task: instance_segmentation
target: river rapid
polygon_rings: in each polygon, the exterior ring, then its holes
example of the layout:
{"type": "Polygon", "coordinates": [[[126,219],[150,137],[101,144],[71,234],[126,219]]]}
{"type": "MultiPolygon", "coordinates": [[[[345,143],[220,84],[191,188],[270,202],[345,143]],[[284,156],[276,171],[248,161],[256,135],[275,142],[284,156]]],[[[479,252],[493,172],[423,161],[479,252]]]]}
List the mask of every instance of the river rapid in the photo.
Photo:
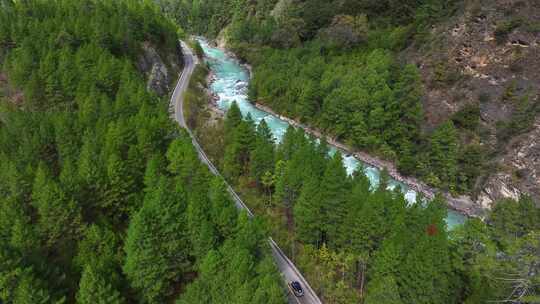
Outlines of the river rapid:
{"type": "MultiPolygon", "coordinates": [[[[272,114],[259,109],[248,101],[247,88],[250,78],[249,70],[243,65],[231,54],[222,49],[212,46],[206,41],[201,39],[199,41],[205,53],[206,61],[209,65],[213,76],[213,80],[210,85],[210,90],[217,98],[216,103],[221,110],[226,111],[233,102],[236,101],[243,115],[250,114],[257,125],[263,118],[271,130],[277,142],[281,141],[282,138],[289,126],[289,123],[272,114]]],[[[351,155],[343,154],[343,162],[349,174],[361,168],[375,188],[379,182],[380,173],[379,169],[362,162],[351,155]]],[[[407,200],[412,203],[416,202],[417,193],[402,183],[392,179],[389,182],[389,189],[400,187],[407,200]]],[[[461,224],[466,220],[465,216],[449,209],[446,221],[449,229],[461,224]]],[[[329,145],[331,154],[336,153],[337,148],[329,145]]]]}

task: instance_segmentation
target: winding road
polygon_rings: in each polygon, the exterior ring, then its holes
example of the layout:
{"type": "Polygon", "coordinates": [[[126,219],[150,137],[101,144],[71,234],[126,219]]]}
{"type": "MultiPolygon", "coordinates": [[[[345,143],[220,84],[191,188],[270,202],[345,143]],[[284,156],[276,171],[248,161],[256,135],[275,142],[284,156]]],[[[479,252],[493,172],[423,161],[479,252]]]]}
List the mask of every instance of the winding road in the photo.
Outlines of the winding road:
{"type": "MultiPolygon", "coordinates": [[[[183,94],[188,87],[190,78],[199,60],[193,53],[186,43],[181,41],[184,60],[184,68],[180,76],[177,84],[172,94],[170,103],[171,111],[175,121],[177,121],[181,127],[185,128],[191,137],[193,145],[197,151],[200,158],[209,168],[214,175],[221,176],[219,172],[209,159],[197,141],[191,130],[187,127],[183,111],[183,94]]],[[[290,304],[323,304],[320,300],[309,284],[296,267],[287,257],[271,237],[268,241],[277,266],[286,284],[292,281],[299,281],[303,287],[304,291],[304,296],[299,298],[294,296],[289,289],[288,298],[290,304]]],[[[234,201],[238,209],[245,210],[251,218],[253,214],[227,182],[227,189],[234,201]]]]}

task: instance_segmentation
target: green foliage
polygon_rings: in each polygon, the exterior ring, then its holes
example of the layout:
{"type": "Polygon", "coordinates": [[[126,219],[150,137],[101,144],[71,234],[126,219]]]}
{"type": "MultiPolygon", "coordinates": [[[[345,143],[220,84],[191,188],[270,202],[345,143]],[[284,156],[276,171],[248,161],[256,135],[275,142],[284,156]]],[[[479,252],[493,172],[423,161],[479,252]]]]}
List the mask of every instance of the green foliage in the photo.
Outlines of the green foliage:
{"type": "Polygon", "coordinates": [[[180,304],[195,303],[216,303],[220,302],[231,303],[284,303],[286,298],[282,286],[278,283],[281,279],[269,256],[257,261],[251,253],[254,248],[250,246],[261,239],[261,225],[256,220],[250,221],[245,216],[241,216],[236,227],[237,236],[225,242],[221,248],[209,251],[201,261],[199,277],[193,283],[189,285],[186,291],[176,303],[180,304]]]}
{"type": "Polygon", "coordinates": [[[443,184],[439,186],[446,186],[451,188],[455,185],[458,171],[457,162],[458,150],[459,148],[457,134],[456,130],[452,122],[448,121],[437,128],[430,138],[430,163],[433,168],[437,168],[437,172],[434,172],[438,178],[443,184]]]}
{"type": "Polygon", "coordinates": [[[510,120],[497,122],[497,138],[499,142],[503,143],[513,136],[529,131],[533,124],[536,115],[540,110],[537,104],[531,101],[528,95],[518,97],[514,96],[510,99],[515,100],[515,108],[510,118],[510,120]]]}
{"type": "Polygon", "coordinates": [[[299,240],[306,244],[318,245],[322,243],[324,230],[321,224],[324,220],[323,205],[320,194],[320,187],[318,178],[311,176],[303,186],[298,200],[294,206],[294,214],[296,226],[296,233],[299,240]]]}
{"type": "Polygon", "coordinates": [[[322,208],[323,222],[321,223],[325,233],[326,240],[331,248],[337,247],[341,244],[345,236],[344,225],[344,221],[347,211],[346,204],[348,188],[347,179],[347,174],[343,165],[341,153],[337,152],[329,161],[321,181],[321,201],[324,202],[322,208]]]}
{"type": "Polygon", "coordinates": [[[268,126],[264,120],[262,120],[257,127],[257,132],[255,142],[255,147],[250,152],[249,172],[252,177],[257,183],[258,186],[261,190],[263,187],[263,179],[266,173],[272,174],[274,167],[274,138],[268,126]]]}
{"type": "Polygon", "coordinates": [[[77,303],[82,304],[98,303],[103,304],[118,304],[125,303],[125,301],[120,294],[120,292],[114,289],[107,281],[108,278],[97,272],[95,268],[90,263],[84,268],[80,282],[79,290],[77,296],[77,303]]]}
{"type": "MultiPolygon", "coordinates": [[[[361,298],[372,303],[456,303],[501,298],[510,291],[504,288],[494,293],[502,284],[485,278],[495,275],[493,241],[495,234],[486,236],[479,241],[473,240],[489,229],[481,221],[466,241],[460,239],[459,244],[448,236],[445,219],[447,215],[445,202],[439,195],[432,201],[409,205],[401,192],[387,190],[388,182],[383,171],[379,187],[372,189],[369,181],[360,170],[351,177],[346,174],[340,153],[329,155],[325,143],[318,144],[301,130],[290,127],[276,149],[274,203],[265,206],[267,214],[274,221],[274,233],[281,237],[281,245],[292,239],[285,249],[293,256],[312,286],[318,290],[325,301],[335,303],[351,303],[361,298]],[[283,223],[287,227],[285,239],[280,233],[284,233],[277,227],[283,223]],[[480,250],[480,241],[490,247],[480,250]]],[[[450,120],[438,128],[431,137],[430,162],[438,162],[437,166],[446,168],[445,175],[433,175],[440,183],[452,179],[465,187],[481,169],[480,147],[471,144],[464,149],[463,155],[459,155],[456,130],[450,120]],[[466,169],[458,174],[457,163],[466,169]]],[[[524,200],[521,206],[523,214],[532,214],[521,218],[528,224],[517,225],[518,213],[513,211],[514,216],[498,215],[502,211],[494,210],[493,227],[504,227],[500,233],[505,240],[517,233],[521,235],[537,226],[532,219],[538,217],[538,211],[531,209],[531,202],[524,200]],[[510,219],[511,225],[502,219],[510,219]]],[[[210,301],[204,294],[215,287],[201,285],[189,292],[210,301]]],[[[246,191],[241,181],[252,174],[246,170],[230,180],[246,191]]],[[[230,131],[235,132],[243,127],[241,122],[230,131]]],[[[258,149],[256,145],[247,148],[252,152],[258,149]]],[[[240,302],[249,297],[237,295],[240,302]]],[[[183,297],[184,304],[194,299],[183,297]]],[[[403,95],[415,96],[414,92],[403,95]]],[[[505,267],[516,268],[508,263],[505,267]]],[[[261,122],[260,129],[266,128],[261,122]]]]}
{"type": "Polygon", "coordinates": [[[396,281],[394,277],[390,275],[391,276],[387,276],[379,278],[374,278],[367,287],[369,291],[368,295],[365,300],[365,304],[399,304],[404,303],[401,299],[399,293],[398,287],[396,281]]]}
{"type": "Polygon", "coordinates": [[[473,131],[477,131],[480,121],[480,109],[479,105],[474,104],[470,104],[465,106],[453,115],[452,120],[455,126],[459,128],[467,129],[473,131]]]}
{"type": "Polygon", "coordinates": [[[186,203],[169,189],[174,189],[166,179],[162,178],[156,188],[147,194],[142,208],[134,215],[129,226],[125,245],[126,259],[123,269],[132,286],[141,292],[146,302],[151,303],[161,302],[164,296],[170,295],[172,283],[181,279],[184,274],[189,271],[189,243],[185,232],[187,228],[183,220],[186,203]]]}
{"type": "MultiPolygon", "coordinates": [[[[32,0],[28,1],[0,1],[0,53],[3,63],[0,74],[6,75],[10,86],[22,92],[22,104],[2,106],[0,128],[0,270],[0,303],[154,303],[173,302],[193,280],[207,252],[219,249],[223,244],[236,242],[237,212],[221,181],[214,181],[201,163],[186,134],[175,127],[168,113],[168,102],[147,91],[144,76],[136,67],[143,43],[151,43],[161,55],[171,56],[177,52],[177,27],[149,1],[121,0],[55,1],[32,0]]],[[[262,267],[237,277],[261,282],[259,298],[273,298],[275,303],[283,303],[283,287],[262,241],[264,228],[259,223],[257,234],[247,241],[242,256],[262,267]]],[[[252,139],[240,137],[244,144],[252,139]]],[[[248,230],[256,228],[245,223],[248,230]]]]}
{"type": "MultiPolygon", "coordinates": [[[[509,278],[508,273],[519,273],[522,279],[527,276],[518,260],[526,256],[528,261],[534,261],[534,240],[522,241],[533,231],[537,231],[540,213],[529,198],[522,198],[518,203],[510,200],[498,202],[486,223],[472,219],[448,235],[445,219],[447,215],[446,204],[440,195],[431,201],[409,205],[400,191],[387,191],[388,182],[382,172],[380,186],[373,190],[368,179],[360,170],[351,177],[346,175],[340,153],[329,155],[325,143],[317,144],[300,130],[290,127],[276,149],[274,203],[265,207],[276,226],[285,221],[294,228],[287,230],[286,240],[293,239],[288,248],[310,283],[328,303],[350,303],[362,298],[369,303],[478,303],[503,299],[513,294],[513,287],[525,291],[522,299],[535,298],[539,291],[533,287],[536,277],[526,278],[520,286],[509,278]],[[279,210],[284,210],[286,219],[271,217],[279,210]],[[513,258],[497,258],[507,254],[513,258]],[[523,242],[528,244],[525,250],[523,242]]],[[[433,177],[439,182],[469,189],[482,167],[482,147],[473,143],[462,148],[458,146],[457,132],[452,122],[448,121],[435,130],[430,138],[429,167],[446,168],[440,172],[435,171],[433,177]]],[[[412,91],[400,90],[404,96],[418,96],[412,91]]],[[[208,286],[199,288],[198,294],[213,288],[208,286]]],[[[251,172],[243,172],[236,180],[241,180],[251,172]]],[[[283,233],[275,226],[274,233],[283,233]]]]}
{"type": "Polygon", "coordinates": [[[512,19],[504,21],[498,24],[497,25],[494,33],[495,37],[496,40],[499,44],[504,42],[507,38],[508,34],[509,34],[515,29],[521,26],[523,22],[523,20],[518,18],[512,18],[512,19]]]}

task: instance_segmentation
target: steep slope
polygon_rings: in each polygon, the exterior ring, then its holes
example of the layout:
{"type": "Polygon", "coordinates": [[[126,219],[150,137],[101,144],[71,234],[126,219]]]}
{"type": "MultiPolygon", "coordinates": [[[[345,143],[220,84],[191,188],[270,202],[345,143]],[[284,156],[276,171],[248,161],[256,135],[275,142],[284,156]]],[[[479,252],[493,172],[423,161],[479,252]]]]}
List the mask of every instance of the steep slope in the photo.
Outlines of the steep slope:
{"type": "Polygon", "coordinates": [[[476,182],[474,193],[482,206],[489,207],[492,202],[503,197],[517,198],[522,194],[532,194],[538,201],[540,192],[540,166],[538,133],[540,81],[540,4],[536,1],[474,1],[464,3],[456,15],[443,23],[435,26],[430,32],[429,39],[413,45],[402,53],[402,60],[416,64],[419,68],[426,89],[423,101],[426,119],[424,128],[428,130],[451,118],[460,128],[461,142],[478,142],[485,147],[489,158],[488,167],[476,182]],[[466,125],[465,116],[478,121],[478,125],[466,125]]]}

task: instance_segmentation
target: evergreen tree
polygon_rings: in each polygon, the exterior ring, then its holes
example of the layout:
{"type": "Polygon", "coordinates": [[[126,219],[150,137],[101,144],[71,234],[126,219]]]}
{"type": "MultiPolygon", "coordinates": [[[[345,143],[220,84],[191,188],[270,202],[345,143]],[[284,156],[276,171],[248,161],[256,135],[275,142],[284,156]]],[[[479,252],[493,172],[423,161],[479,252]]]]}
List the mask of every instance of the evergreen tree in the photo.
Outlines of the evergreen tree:
{"type": "Polygon", "coordinates": [[[398,287],[396,281],[392,275],[382,277],[375,277],[368,285],[368,292],[365,301],[366,304],[400,304],[405,303],[401,299],[399,293],[398,287]]]}
{"type": "Polygon", "coordinates": [[[13,303],[22,304],[37,304],[54,303],[56,304],[65,303],[65,299],[56,300],[52,298],[50,293],[44,285],[43,282],[36,278],[31,274],[23,274],[19,281],[14,293],[13,303]]]}
{"type": "Polygon", "coordinates": [[[454,279],[451,269],[448,240],[446,232],[446,225],[444,221],[446,211],[442,199],[439,197],[429,203],[424,212],[424,222],[423,233],[417,233],[414,240],[415,246],[411,248],[400,267],[398,283],[400,287],[400,295],[405,303],[450,303],[455,301],[450,289],[454,279]]]}
{"type": "Polygon", "coordinates": [[[423,93],[421,89],[422,87],[420,76],[417,68],[413,65],[406,65],[401,72],[400,77],[394,88],[395,96],[395,101],[398,105],[397,112],[396,114],[399,116],[399,123],[394,127],[397,129],[397,133],[393,139],[397,140],[401,140],[401,142],[392,142],[402,148],[408,142],[414,141],[420,138],[420,125],[423,119],[421,99],[423,93]]]}
{"type": "Polygon", "coordinates": [[[334,248],[343,244],[345,219],[347,212],[347,194],[349,190],[348,177],[342,161],[342,153],[336,152],[328,164],[321,182],[321,199],[323,207],[323,213],[325,216],[322,226],[326,234],[326,240],[331,247],[334,248]]]}
{"type": "Polygon", "coordinates": [[[228,144],[225,150],[223,164],[223,170],[224,176],[230,180],[235,181],[241,175],[242,171],[242,165],[239,159],[241,149],[240,145],[236,142],[232,142],[231,144],[228,144]]]}
{"type": "Polygon", "coordinates": [[[253,148],[250,153],[250,175],[257,183],[260,188],[262,185],[262,177],[268,172],[272,173],[274,165],[274,147],[273,136],[264,119],[258,124],[254,150],[253,148]]]}
{"type": "Polygon", "coordinates": [[[235,133],[236,128],[240,125],[243,120],[242,115],[238,106],[236,102],[232,102],[232,103],[229,108],[225,117],[224,129],[224,133],[227,137],[225,141],[226,146],[232,142],[232,138],[235,133]]]}
{"type": "Polygon", "coordinates": [[[111,284],[107,282],[107,277],[105,277],[90,264],[88,264],[83,270],[78,292],[77,295],[77,303],[82,304],[98,303],[101,304],[116,304],[125,303],[125,302],[120,293],[111,286],[111,284]]]}
{"type": "Polygon", "coordinates": [[[125,246],[126,257],[123,269],[133,288],[139,291],[146,302],[152,303],[159,302],[171,293],[172,284],[182,279],[183,275],[190,270],[189,263],[190,244],[186,232],[183,213],[186,207],[185,203],[173,195],[170,182],[163,177],[157,187],[152,192],[147,194],[142,208],[135,214],[129,225],[125,246]]]}
{"type": "Polygon", "coordinates": [[[216,227],[218,233],[221,240],[225,239],[232,236],[235,225],[236,227],[237,211],[223,182],[220,177],[215,177],[211,182],[209,193],[210,203],[211,201],[210,215],[212,222],[216,227]]]}
{"type": "Polygon", "coordinates": [[[320,245],[323,240],[324,231],[322,225],[325,219],[325,214],[323,213],[324,203],[321,199],[321,186],[317,177],[311,175],[302,188],[302,190],[298,200],[294,206],[294,218],[296,226],[295,227],[298,239],[306,244],[320,245]]]}
{"type": "Polygon", "coordinates": [[[107,164],[107,181],[106,190],[104,194],[104,199],[102,203],[102,208],[107,212],[111,212],[116,217],[122,217],[127,215],[134,207],[134,196],[133,198],[134,186],[133,175],[130,175],[128,171],[128,167],[126,163],[117,153],[113,153],[108,157],[107,164]]]}
{"type": "Polygon", "coordinates": [[[458,142],[456,130],[452,122],[448,121],[437,128],[431,137],[430,144],[430,159],[432,167],[441,181],[447,185],[452,189],[455,187],[457,172],[458,142]]]}
{"type": "Polygon", "coordinates": [[[187,135],[179,139],[174,140],[170,145],[167,151],[167,160],[170,162],[167,168],[170,173],[175,174],[178,180],[182,183],[190,183],[198,169],[200,165],[197,154],[191,145],[191,143],[187,135]]]}
{"type": "Polygon", "coordinates": [[[50,180],[43,165],[39,165],[33,186],[32,196],[33,204],[36,209],[39,216],[38,223],[39,230],[49,246],[62,245],[67,245],[78,236],[81,225],[81,217],[80,210],[75,201],[71,198],[60,188],[56,182],[50,180]]]}

